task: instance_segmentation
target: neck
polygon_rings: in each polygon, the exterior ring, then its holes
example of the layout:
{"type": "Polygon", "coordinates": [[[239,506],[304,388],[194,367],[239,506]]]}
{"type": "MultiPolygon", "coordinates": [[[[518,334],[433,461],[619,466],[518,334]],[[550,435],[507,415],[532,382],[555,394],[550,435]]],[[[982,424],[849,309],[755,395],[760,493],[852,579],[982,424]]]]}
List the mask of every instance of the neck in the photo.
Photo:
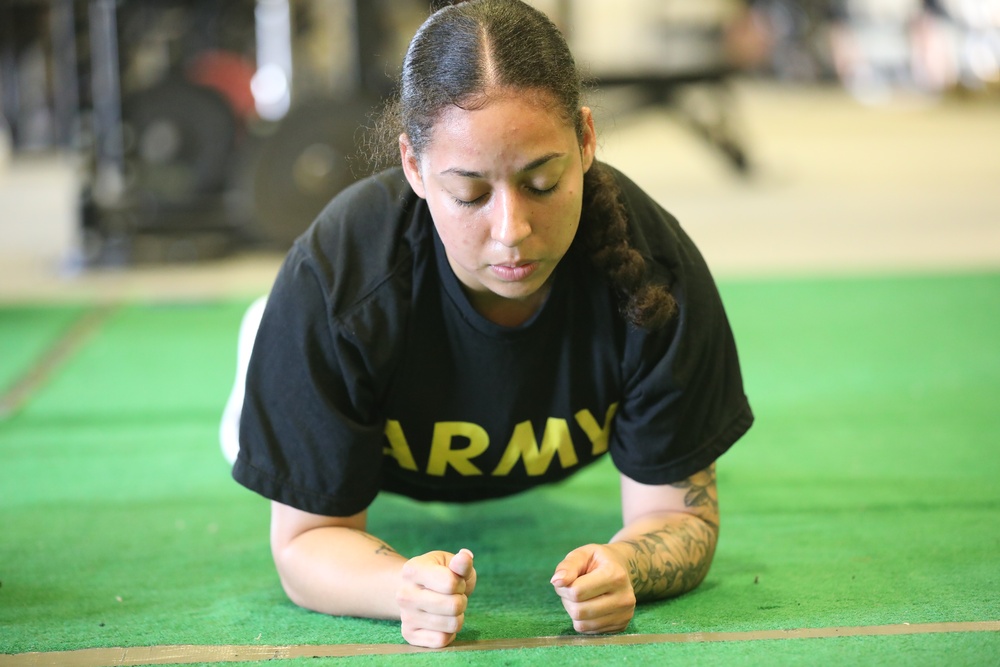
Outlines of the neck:
{"type": "Polygon", "coordinates": [[[524,299],[508,299],[489,292],[483,293],[467,292],[470,304],[481,315],[495,324],[506,327],[516,327],[522,325],[538,312],[545,302],[551,289],[549,280],[539,291],[524,299]]]}

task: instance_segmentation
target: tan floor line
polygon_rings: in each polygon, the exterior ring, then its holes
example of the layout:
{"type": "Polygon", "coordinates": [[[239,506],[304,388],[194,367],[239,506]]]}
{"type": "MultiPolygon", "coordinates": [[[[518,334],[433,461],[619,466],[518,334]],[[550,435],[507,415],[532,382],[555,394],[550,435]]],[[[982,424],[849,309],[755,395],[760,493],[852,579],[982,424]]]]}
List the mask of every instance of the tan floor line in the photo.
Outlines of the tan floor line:
{"type": "Polygon", "coordinates": [[[90,309],[78,318],[61,337],[56,340],[34,364],[8,389],[0,395],[0,419],[6,418],[17,412],[29,399],[53,374],[57,369],[77,352],[83,345],[104,323],[116,309],[116,306],[106,305],[90,309]]]}
{"type": "Polygon", "coordinates": [[[526,649],[568,646],[624,646],[650,644],[728,642],[799,639],[825,639],[843,637],[908,635],[946,633],[1000,632],[1000,620],[973,622],[957,622],[734,632],[704,632],[657,634],[633,634],[588,636],[580,635],[458,642],[444,649],[436,650],[419,648],[404,644],[356,644],[273,646],[240,645],[218,646],[190,645],[86,649],[72,651],[0,655],[0,667],[105,667],[205,663],[247,662],[279,659],[325,657],[380,656],[434,652],[457,652],[526,649]]]}

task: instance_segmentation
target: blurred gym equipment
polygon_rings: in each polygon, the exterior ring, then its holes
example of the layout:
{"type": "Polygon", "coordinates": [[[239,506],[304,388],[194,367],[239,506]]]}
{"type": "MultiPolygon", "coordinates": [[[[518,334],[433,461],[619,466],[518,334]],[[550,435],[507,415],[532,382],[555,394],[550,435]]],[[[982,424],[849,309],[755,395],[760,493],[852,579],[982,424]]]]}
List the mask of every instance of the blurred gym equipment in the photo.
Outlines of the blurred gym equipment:
{"type": "MultiPolygon", "coordinates": [[[[296,38],[303,42],[321,2],[292,4],[283,0],[232,1],[227,11],[230,43],[207,40],[199,58],[168,59],[168,77],[123,98],[122,125],[125,130],[125,192],[118,202],[125,203],[133,262],[140,248],[136,241],[158,238],[163,248],[153,251],[154,259],[189,259],[226,252],[236,246],[254,245],[284,250],[304,231],[325,204],[340,190],[370,170],[358,150],[356,134],[377,99],[356,88],[337,90],[331,81],[323,81],[307,58],[296,53],[296,38]],[[233,24],[243,25],[235,36],[233,24]]],[[[219,23],[209,9],[176,2],[163,2],[159,15],[146,21],[157,36],[176,34],[180,52],[190,52],[191,22],[219,23]],[[181,22],[185,29],[171,29],[171,22],[181,22]]],[[[317,51],[330,60],[338,56],[336,49],[320,47],[317,51]]],[[[339,21],[352,18],[349,5],[341,3],[339,21]]],[[[105,218],[120,220],[122,212],[107,206],[105,218]]],[[[106,238],[109,225],[96,225],[106,238]]],[[[118,13],[124,15],[130,6],[124,3],[118,13]]],[[[145,3],[135,11],[149,13],[145,3]]],[[[104,237],[100,245],[113,248],[104,237]]],[[[346,60],[361,60],[357,53],[346,60]]]]}
{"type": "Polygon", "coordinates": [[[22,150],[55,146],[77,152],[84,157],[80,200],[82,265],[109,265],[158,261],[188,261],[215,257],[249,245],[285,250],[338,190],[371,171],[358,147],[359,131],[384,91],[366,91],[360,69],[379,44],[363,41],[381,33],[380,27],[361,29],[360,21],[379,21],[377,3],[340,0],[225,0],[205,4],[193,0],[20,0],[0,6],[0,67],[5,116],[12,117],[12,142],[22,150]]]}
{"type": "Polygon", "coordinates": [[[557,15],[568,37],[578,62],[598,89],[630,89],[636,102],[634,109],[650,107],[670,108],[692,130],[718,152],[738,174],[747,174],[750,169],[750,161],[736,116],[737,108],[730,82],[739,67],[732,56],[728,34],[745,9],[743,0],[622,0],[614,3],[573,2],[562,0],[557,3],[557,15]]]}
{"type": "Polygon", "coordinates": [[[367,159],[358,149],[359,134],[375,104],[375,99],[365,96],[337,101],[321,98],[315,98],[294,106],[266,137],[249,141],[240,154],[231,184],[230,196],[234,214],[246,220],[252,235],[275,246],[288,247],[334,195],[370,171],[367,159]]]}

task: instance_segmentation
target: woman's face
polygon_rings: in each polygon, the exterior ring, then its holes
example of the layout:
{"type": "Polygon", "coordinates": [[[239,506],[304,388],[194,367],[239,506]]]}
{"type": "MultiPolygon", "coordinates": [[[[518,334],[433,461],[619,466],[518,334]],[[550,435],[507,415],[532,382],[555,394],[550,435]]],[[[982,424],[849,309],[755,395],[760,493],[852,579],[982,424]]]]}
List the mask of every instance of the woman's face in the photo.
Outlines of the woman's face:
{"type": "Polygon", "coordinates": [[[452,269],[466,289],[475,308],[495,321],[522,320],[536,310],[546,296],[548,280],[573,241],[578,228],[582,205],[583,176],[593,163],[596,141],[590,109],[583,108],[584,138],[579,142],[575,129],[554,112],[527,96],[506,95],[493,98],[485,107],[470,111],[450,106],[438,119],[426,150],[418,157],[404,134],[399,141],[405,174],[415,192],[426,200],[452,269]]]}

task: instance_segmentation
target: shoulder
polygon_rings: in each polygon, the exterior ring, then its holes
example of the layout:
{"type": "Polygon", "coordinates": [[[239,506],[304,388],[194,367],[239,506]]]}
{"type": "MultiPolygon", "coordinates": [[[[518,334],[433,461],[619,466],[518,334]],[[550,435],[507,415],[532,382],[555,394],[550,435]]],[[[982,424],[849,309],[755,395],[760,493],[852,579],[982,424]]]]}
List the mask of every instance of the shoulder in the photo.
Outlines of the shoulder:
{"type": "Polygon", "coordinates": [[[288,263],[295,262],[312,274],[328,304],[331,316],[344,315],[393,285],[404,290],[408,289],[415,257],[429,249],[428,237],[429,217],[422,202],[410,188],[399,168],[394,168],[364,179],[346,188],[327,205],[307,231],[297,240],[289,254],[288,263]]]}
{"type": "Polygon", "coordinates": [[[413,306],[419,268],[433,250],[429,229],[431,224],[425,205],[406,185],[400,170],[391,170],[355,183],[334,198],[289,251],[272,287],[257,339],[267,341],[268,354],[274,358],[273,375],[285,372],[306,357],[310,363],[339,369],[339,380],[327,372],[324,386],[340,382],[358,394],[362,377],[390,377],[413,306]]]}
{"type": "Polygon", "coordinates": [[[347,221],[360,216],[390,215],[412,204],[416,197],[405,178],[401,167],[394,167],[355,182],[343,190],[331,200],[318,217],[314,225],[325,229],[332,223],[347,221]]]}

